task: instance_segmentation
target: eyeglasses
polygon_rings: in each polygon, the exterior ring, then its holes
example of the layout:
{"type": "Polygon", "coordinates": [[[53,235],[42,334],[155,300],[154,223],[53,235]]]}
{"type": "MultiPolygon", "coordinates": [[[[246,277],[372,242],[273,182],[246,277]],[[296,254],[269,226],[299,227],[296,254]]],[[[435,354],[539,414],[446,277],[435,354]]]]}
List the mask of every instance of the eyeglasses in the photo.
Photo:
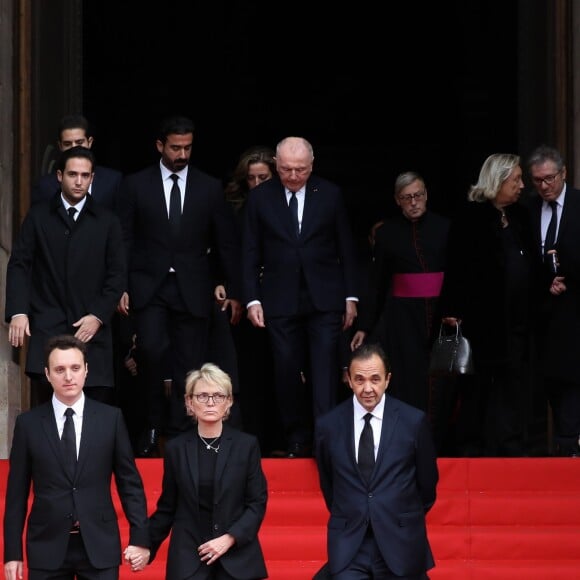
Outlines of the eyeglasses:
{"type": "Polygon", "coordinates": [[[544,183],[547,187],[548,186],[552,185],[556,180],[556,179],[561,172],[561,170],[556,173],[551,175],[549,175],[543,178],[532,178],[533,183],[538,186],[539,186],[544,183]]]}
{"type": "Polygon", "coordinates": [[[413,194],[409,194],[403,195],[398,196],[399,201],[403,202],[404,203],[410,203],[414,200],[418,201],[424,197],[426,193],[425,191],[420,191],[422,192],[417,192],[413,194]]]}
{"type": "Polygon", "coordinates": [[[212,394],[204,393],[199,393],[201,394],[196,394],[192,395],[197,399],[198,402],[203,403],[207,403],[211,397],[214,404],[219,404],[224,402],[229,396],[219,393],[212,394]]]}

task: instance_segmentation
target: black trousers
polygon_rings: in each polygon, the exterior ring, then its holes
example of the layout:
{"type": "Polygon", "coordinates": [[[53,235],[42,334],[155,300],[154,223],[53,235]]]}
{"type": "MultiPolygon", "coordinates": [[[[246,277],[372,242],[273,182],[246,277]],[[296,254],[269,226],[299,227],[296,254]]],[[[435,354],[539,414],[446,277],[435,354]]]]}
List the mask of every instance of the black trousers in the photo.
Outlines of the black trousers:
{"type": "Polygon", "coordinates": [[[209,318],[196,317],[191,314],[184,301],[179,288],[176,275],[168,273],[162,285],[150,302],[144,307],[134,312],[134,327],[136,331],[136,339],[138,362],[138,375],[147,403],[147,417],[148,427],[165,432],[169,438],[191,428],[191,419],[186,414],[184,398],[185,379],[188,372],[201,366],[205,360],[207,349],[209,318]],[[172,379],[172,390],[169,402],[165,396],[163,383],[165,379],[172,379]]]}
{"type": "Polygon", "coordinates": [[[70,534],[69,542],[64,562],[59,570],[48,570],[29,568],[29,580],[118,580],[119,576],[119,568],[115,567],[103,569],[97,569],[92,566],[87,555],[81,533],[77,534],[70,534]]]}

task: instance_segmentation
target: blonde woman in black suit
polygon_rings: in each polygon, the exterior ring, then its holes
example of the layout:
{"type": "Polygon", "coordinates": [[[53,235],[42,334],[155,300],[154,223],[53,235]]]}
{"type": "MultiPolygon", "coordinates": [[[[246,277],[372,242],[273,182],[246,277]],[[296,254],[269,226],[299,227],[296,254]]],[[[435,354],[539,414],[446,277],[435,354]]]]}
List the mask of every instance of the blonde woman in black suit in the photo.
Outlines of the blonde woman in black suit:
{"type": "Polygon", "coordinates": [[[213,363],[206,363],[199,369],[189,373],[186,382],[185,406],[188,414],[197,424],[195,428],[168,441],[165,449],[162,493],[150,521],[153,560],[161,544],[171,532],[166,571],[166,579],[241,580],[256,580],[266,578],[267,572],[258,534],[265,514],[267,499],[267,483],[262,469],[259,444],[254,436],[234,429],[225,423],[233,403],[232,387],[230,377],[213,363]]]}

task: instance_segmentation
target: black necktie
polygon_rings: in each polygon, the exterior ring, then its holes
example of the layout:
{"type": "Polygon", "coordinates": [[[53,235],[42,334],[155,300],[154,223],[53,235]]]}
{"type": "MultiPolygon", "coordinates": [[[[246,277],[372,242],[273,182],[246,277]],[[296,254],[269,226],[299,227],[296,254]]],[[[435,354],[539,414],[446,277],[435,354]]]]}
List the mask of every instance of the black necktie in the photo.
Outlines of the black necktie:
{"type": "Polygon", "coordinates": [[[552,214],[547,230],[544,247],[544,255],[550,250],[554,249],[554,245],[556,240],[557,220],[557,201],[550,201],[549,204],[552,210],[552,214]]]}
{"type": "Polygon", "coordinates": [[[298,209],[298,203],[295,192],[291,192],[291,197],[289,201],[289,207],[292,221],[295,233],[298,238],[300,232],[299,230],[298,209]]]}
{"type": "Polygon", "coordinates": [[[358,453],[358,465],[367,483],[370,479],[375,465],[374,442],[373,431],[370,422],[372,414],[368,413],[364,416],[365,424],[360,437],[358,453]]]}
{"type": "Polygon", "coordinates": [[[179,235],[180,230],[181,208],[181,196],[180,189],[177,182],[180,176],[172,173],[171,178],[174,182],[171,189],[169,212],[169,218],[170,226],[173,238],[176,239],[179,235]]]}
{"type": "Polygon", "coordinates": [[[70,206],[67,211],[68,212],[69,220],[71,227],[74,227],[75,223],[75,217],[74,217],[77,211],[77,208],[70,206]]]}
{"type": "Polygon", "coordinates": [[[65,412],[66,417],[61,439],[61,443],[67,471],[71,478],[73,477],[76,470],[77,457],[76,446],[76,437],[73,416],[75,412],[71,407],[68,407],[65,412]]]}

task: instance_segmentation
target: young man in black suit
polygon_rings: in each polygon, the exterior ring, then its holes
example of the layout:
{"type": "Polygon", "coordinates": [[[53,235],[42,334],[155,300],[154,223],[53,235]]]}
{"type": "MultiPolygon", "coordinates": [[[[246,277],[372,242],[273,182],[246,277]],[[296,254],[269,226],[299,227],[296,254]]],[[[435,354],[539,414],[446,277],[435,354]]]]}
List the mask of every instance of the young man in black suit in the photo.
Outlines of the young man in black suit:
{"type": "Polygon", "coordinates": [[[210,316],[212,312],[217,271],[224,282],[228,298],[239,299],[239,236],[233,212],[225,200],[221,181],[190,165],[194,128],[192,120],[179,116],[173,116],[163,120],[156,143],[160,158],[159,162],[124,179],[121,190],[120,212],[129,263],[128,287],[119,304],[119,312],[133,317],[139,361],[139,374],[147,401],[148,425],[145,441],[136,454],[146,457],[159,453],[159,436],[164,430],[170,438],[191,427],[184,406],[185,373],[202,365],[206,356],[210,316]],[[172,384],[168,412],[163,382],[169,378],[172,384]]]}
{"type": "Polygon", "coordinates": [[[129,438],[120,409],[84,397],[83,389],[89,369],[86,360],[86,344],[69,334],[51,337],[46,345],[45,374],[53,390],[52,400],[17,417],[11,451],[4,514],[4,570],[6,580],[23,579],[24,554],[22,538],[26,522],[27,529],[26,552],[30,580],[57,578],[83,578],[89,580],[117,580],[121,561],[120,531],[111,491],[111,478],[114,474],[117,489],[130,527],[130,549],[136,560],[149,558],[149,536],[146,500],[141,477],[136,467],[129,438]],[[29,497],[32,487],[34,497],[29,511],[29,497]],[[72,421],[73,428],[65,426],[72,421]]]}
{"type": "Polygon", "coordinates": [[[278,176],[264,182],[249,192],[244,226],[243,263],[244,297],[250,320],[255,327],[265,327],[269,333],[273,355],[276,392],[287,443],[287,457],[303,457],[311,455],[313,419],[334,407],[341,373],[338,351],[342,331],[351,327],[357,312],[357,266],[351,229],[340,187],[312,174],[314,156],[311,143],[300,137],[287,137],[279,143],[276,150],[276,165],[278,176]],[[312,397],[308,393],[308,384],[312,389],[312,397]]]}
{"type": "Polygon", "coordinates": [[[41,403],[51,398],[52,391],[45,379],[43,349],[48,337],[64,333],[73,334],[88,345],[88,361],[92,370],[85,388],[85,395],[114,404],[113,348],[111,322],[117,304],[123,292],[126,278],[126,261],[122,246],[122,232],[118,216],[86,194],[92,181],[95,161],[92,151],[82,146],[76,146],[62,152],[56,169],[61,193],[30,208],[23,222],[8,263],[6,279],[6,299],[5,318],[9,325],[9,342],[14,347],[22,347],[29,336],[25,373],[31,378],[31,406],[41,403]]]}
{"type": "Polygon", "coordinates": [[[354,395],[317,421],[315,439],[315,454],[322,492],[330,514],[327,541],[328,563],[315,578],[332,578],[338,580],[357,578],[424,580],[434,561],[427,535],[426,515],[436,501],[436,486],[439,479],[434,442],[426,413],[386,394],[391,375],[386,355],[378,344],[367,343],[352,352],[348,368],[348,381],[354,395]]]}
{"type": "MultiPolygon", "coordinates": [[[[62,117],[59,123],[58,130],[57,149],[61,152],[76,146],[81,146],[91,149],[94,140],[88,120],[81,114],[70,114],[62,117]]],[[[94,177],[88,191],[96,201],[112,210],[116,210],[117,198],[122,177],[122,173],[117,170],[99,165],[94,167],[94,177]]],[[[41,176],[32,187],[30,205],[52,198],[60,190],[60,185],[56,171],[41,176]]]]}

